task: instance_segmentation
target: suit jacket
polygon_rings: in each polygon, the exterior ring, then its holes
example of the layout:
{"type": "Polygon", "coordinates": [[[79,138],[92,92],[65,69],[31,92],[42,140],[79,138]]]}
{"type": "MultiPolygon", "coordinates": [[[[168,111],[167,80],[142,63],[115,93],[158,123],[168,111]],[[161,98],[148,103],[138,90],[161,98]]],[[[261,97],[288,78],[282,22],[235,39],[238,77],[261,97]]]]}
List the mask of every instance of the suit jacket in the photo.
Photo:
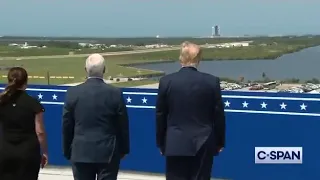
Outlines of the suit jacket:
{"type": "Polygon", "coordinates": [[[220,86],[220,80],[215,76],[197,71],[197,69],[192,67],[184,67],[178,72],[165,76],[160,79],[156,108],[156,137],[157,147],[167,156],[195,156],[199,149],[206,143],[215,156],[218,151],[218,149],[225,146],[225,125],[224,106],[222,100],[220,86]]]}
{"type": "Polygon", "coordinates": [[[127,110],[123,99],[121,90],[105,83],[102,79],[94,78],[90,78],[84,83],[77,86],[71,87],[67,90],[63,113],[62,133],[63,141],[63,150],[64,156],[74,162],[97,163],[109,163],[116,152],[119,155],[128,154],[130,150],[129,145],[129,128],[127,110]]]}

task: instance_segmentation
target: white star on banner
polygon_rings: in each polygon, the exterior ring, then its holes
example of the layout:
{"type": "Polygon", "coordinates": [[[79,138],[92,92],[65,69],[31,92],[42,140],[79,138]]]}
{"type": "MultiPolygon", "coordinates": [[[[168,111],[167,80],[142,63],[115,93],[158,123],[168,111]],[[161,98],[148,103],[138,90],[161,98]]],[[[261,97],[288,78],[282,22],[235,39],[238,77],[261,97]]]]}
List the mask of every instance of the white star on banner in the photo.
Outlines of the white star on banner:
{"type": "Polygon", "coordinates": [[[284,102],[281,103],[283,104],[280,104],[281,109],[286,109],[286,106],[288,105],[284,104],[284,102]]]}
{"type": "Polygon", "coordinates": [[[224,101],[225,107],[230,107],[230,103],[231,104],[228,100],[225,102],[224,101]]]}
{"type": "Polygon", "coordinates": [[[248,104],[245,100],[242,104],[243,106],[243,108],[248,108],[248,106],[249,102],[248,104]]]}
{"type": "Polygon", "coordinates": [[[300,104],[301,110],[306,110],[307,105],[304,104],[304,102],[301,106],[300,104]]]}
{"type": "Polygon", "coordinates": [[[144,97],[142,100],[143,104],[147,104],[147,99],[144,97]]]}
{"type": "Polygon", "coordinates": [[[42,99],[43,97],[43,96],[40,92],[38,95],[38,99],[42,99]]]}
{"type": "Polygon", "coordinates": [[[265,108],[266,110],[267,106],[267,105],[264,101],[261,105],[260,103],[261,107],[261,108],[265,108]]]}
{"type": "Polygon", "coordinates": [[[57,98],[58,96],[54,94],[53,97],[52,95],[53,100],[57,100],[57,98]]]}
{"type": "Polygon", "coordinates": [[[132,99],[129,97],[125,100],[127,100],[127,103],[131,103],[132,99]]]}

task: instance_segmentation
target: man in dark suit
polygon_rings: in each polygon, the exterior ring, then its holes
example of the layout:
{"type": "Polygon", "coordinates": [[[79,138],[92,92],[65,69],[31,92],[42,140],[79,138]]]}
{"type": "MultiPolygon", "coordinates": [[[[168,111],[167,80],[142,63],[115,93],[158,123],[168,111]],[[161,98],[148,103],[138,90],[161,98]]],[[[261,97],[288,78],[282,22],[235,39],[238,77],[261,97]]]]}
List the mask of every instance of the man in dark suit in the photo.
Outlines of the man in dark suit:
{"type": "Polygon", "coordinates": [[[157,146],[162,154],[166,156],[166,180],[209,180],[211,176],[211,172],[213,161],[213,157],[219,153],[225,145],[225,123],[224,108],[221,95],[220,84],[220,80],[215,76],[197,71],[197,67],[201,58],[201,50],[199,46],[188,42],[182,44],[180,56],[180,61],[182,68],[178,72],[165,76],[160,79],[156,109],[156,138],[157,146]]]}
{"type": "Polygon", "coordinates": [[[85,69],[88,74],[88,79],[84,83],[74,87],[70,87],[67,91],[63,114],[63,127],[62,131],[63,143],[63,151],[64,155],[72,164],[73,175],[75,180],[95,180],[96,176],[98,180],[116,180],[119,168],[120,160],[129,153],[129,127],[127,111],[120,89],[104,83],[103,76],[105,72],[105,62],[103,57],[97,53],[87,57],[85,69]]]}

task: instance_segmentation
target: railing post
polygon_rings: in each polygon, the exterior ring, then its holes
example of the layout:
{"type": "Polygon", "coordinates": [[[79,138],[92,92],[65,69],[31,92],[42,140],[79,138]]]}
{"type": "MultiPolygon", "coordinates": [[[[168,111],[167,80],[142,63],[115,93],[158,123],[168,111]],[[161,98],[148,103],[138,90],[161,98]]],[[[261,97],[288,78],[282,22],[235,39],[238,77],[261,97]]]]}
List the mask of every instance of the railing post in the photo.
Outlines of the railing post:
{"type": "Polygon", "coordinates": [[[47,73],[47,84],[50,85],[50,75],[48,70],[47,73]]]}

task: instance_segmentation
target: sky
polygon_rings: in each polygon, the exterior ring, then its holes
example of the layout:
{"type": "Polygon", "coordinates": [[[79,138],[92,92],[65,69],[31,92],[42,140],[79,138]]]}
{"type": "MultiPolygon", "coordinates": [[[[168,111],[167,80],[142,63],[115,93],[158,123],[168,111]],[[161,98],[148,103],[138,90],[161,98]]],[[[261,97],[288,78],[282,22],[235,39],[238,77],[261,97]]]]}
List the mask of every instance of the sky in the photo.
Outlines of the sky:
{"type": "Polygon", "coordinates": [[[158,34],[160,37],[185,36],[210,36],[212,26],[219,25],[221,35],[226,36],[257,35],[267,35],[320,34],[319,12],[320,0],[0,0],[0,36],[9,35],[48,36],[78,36],[101,37],[154,37],[158,34]]]}

